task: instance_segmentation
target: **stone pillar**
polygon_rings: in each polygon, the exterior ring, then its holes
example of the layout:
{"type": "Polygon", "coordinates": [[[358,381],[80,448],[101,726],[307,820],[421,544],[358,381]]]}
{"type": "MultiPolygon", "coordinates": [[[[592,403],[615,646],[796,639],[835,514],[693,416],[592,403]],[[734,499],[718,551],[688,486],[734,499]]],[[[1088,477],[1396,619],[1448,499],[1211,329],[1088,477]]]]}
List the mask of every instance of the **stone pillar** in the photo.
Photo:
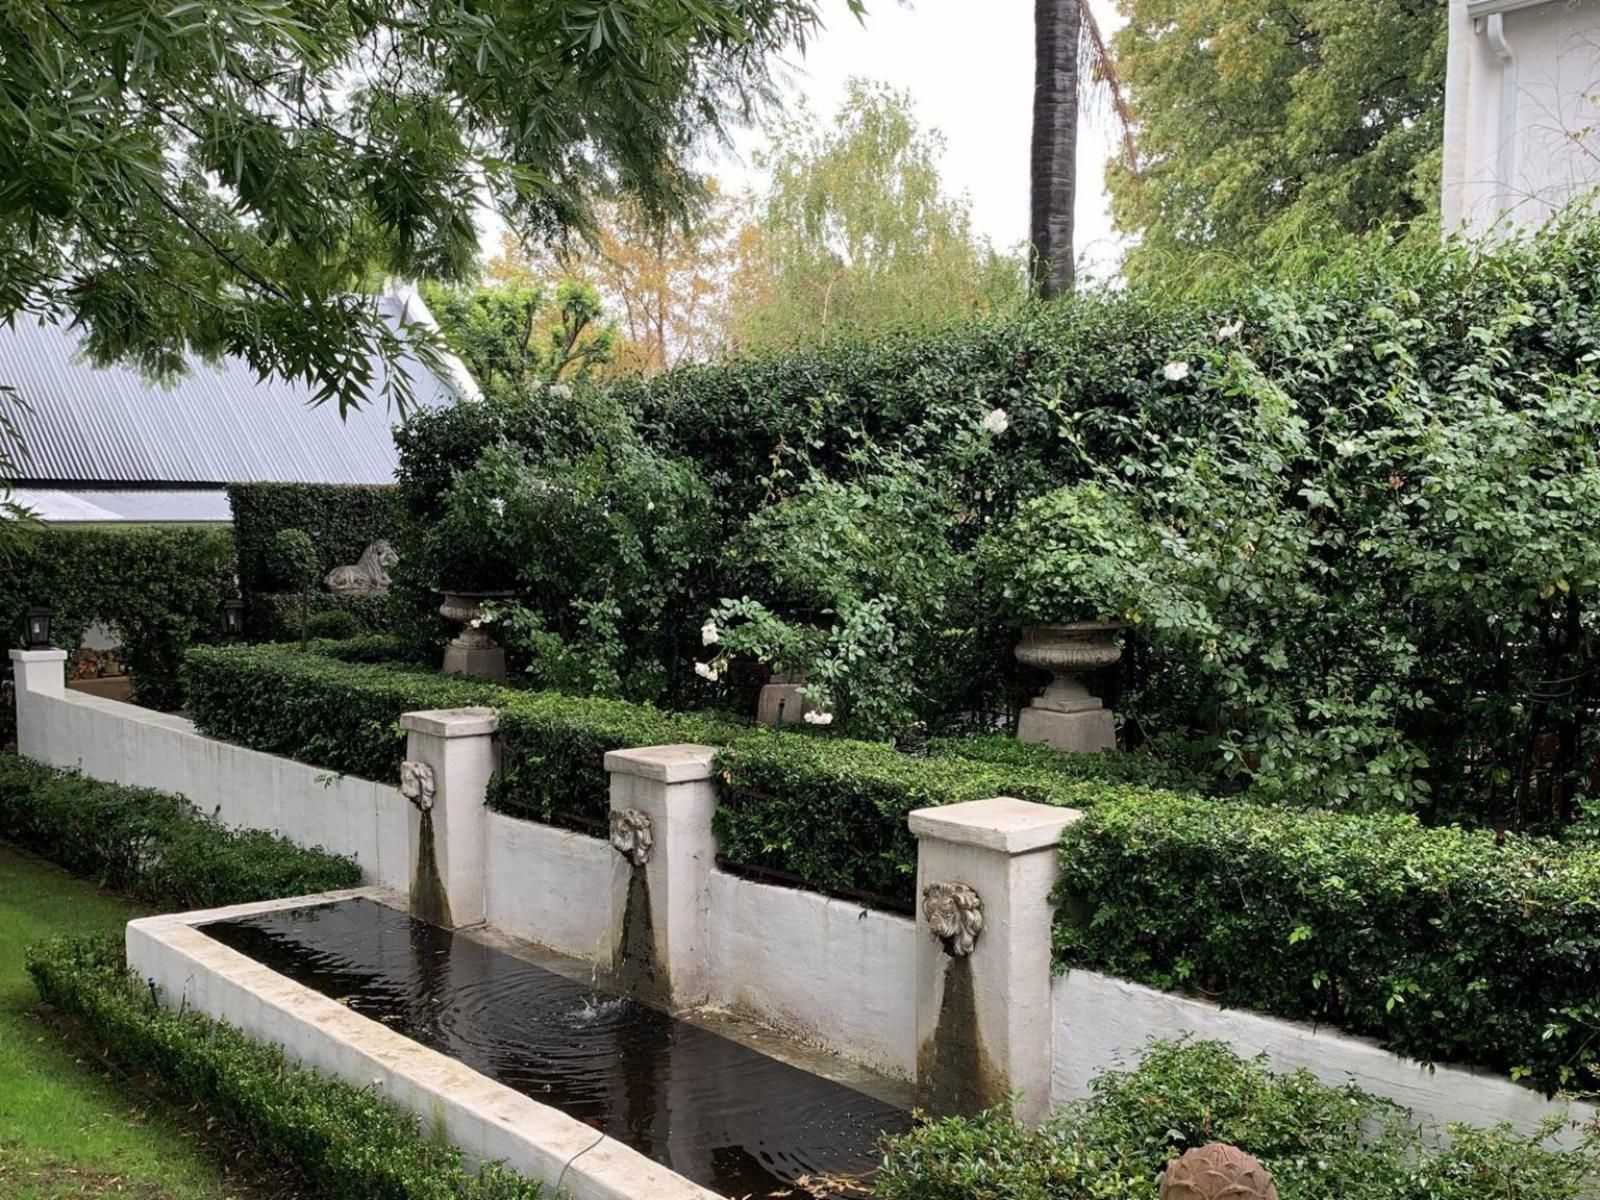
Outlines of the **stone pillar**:
{"type": "Polygon", "coordinates": [[[1020,1119],[1034,1124],[1048,1115],[1053,1038],[1051,931],[1053,912],[1050,897],[1058,877],[1058,843],[1065,828],[1081,816],[1076,811],[1002,797],[913,811],[908,818],[911,831],[918,838],[917,979],[917,1103],[936,1115],[969,1114],[1004,1101],[1018,1091],[1017,1112],[1020,1119]]]}
{"type": "Polygon", "coordinates": [[[10,654],[14,680],[18,753],[45,762],[53,762],[47,726],[49,718],[40,708],[36,697],[64,698],[67,652],[61,649],[11,649],[10,654]]]}
{"type": "Polygon", "coordinates": [[[449,929],[480,924],[485,920],[484,890],[487,786],[497,766],[498,752],[494,739],[498,714],[490,707],[409,712],[399,718],[408,733],[407,756],[402,766],[401,793],[410,801],[411,911],[416,916],[449,929]]]}
{"type": "Polygon", "coordinates": [[[711,822],[717,799],[713,778],[713,746],[679,744],[608,752],[603,762],[610,776],[611,842],[629,871],[624,918],[612,959],[618,982],[634,995],[678,1008],[701,1004],[709,997],[707,912],[709,879],[715,864],[716,849],[711,822]]]}

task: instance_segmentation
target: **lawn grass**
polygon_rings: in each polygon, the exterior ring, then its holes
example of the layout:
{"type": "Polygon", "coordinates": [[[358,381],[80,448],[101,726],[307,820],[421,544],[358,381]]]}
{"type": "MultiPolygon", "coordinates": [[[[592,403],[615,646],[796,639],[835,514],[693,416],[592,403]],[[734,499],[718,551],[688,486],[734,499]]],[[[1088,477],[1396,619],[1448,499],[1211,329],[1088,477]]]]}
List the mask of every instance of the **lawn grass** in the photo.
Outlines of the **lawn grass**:
{"type": "Polygon", "coordinates": [[[116,932],[142,909],[0,843],[0,1196],[8,1200],[74,1200],[118,1196],[141,1200],[260,1200],[298,1195],[296,1183],[248,1161],[235,1164],[236,1145],[223,1146],[209,1136],[204,1120],[164,1101],[145,1081],[119,1071],[66,1027],[42,1013],[23,964],[26,945],[53,935],[116,932]]]}

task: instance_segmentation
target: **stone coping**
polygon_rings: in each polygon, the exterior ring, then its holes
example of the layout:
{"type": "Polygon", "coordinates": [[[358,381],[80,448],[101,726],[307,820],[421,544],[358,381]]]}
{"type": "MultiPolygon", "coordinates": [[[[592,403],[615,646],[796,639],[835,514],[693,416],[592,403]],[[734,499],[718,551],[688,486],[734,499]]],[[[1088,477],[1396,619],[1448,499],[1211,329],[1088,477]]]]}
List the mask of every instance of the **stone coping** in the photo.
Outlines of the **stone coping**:
{"type": "Polygon", "coordinates": [[[992,798],[913,810],[908,816],[908,826],[914,836],[979,847],[1013,856],[1056,846],[1065,828],[1081,819],[1082,814],[1076,810],[1030,802],[1010,797],[992,798]]]}
{"type": "Polygon", "coordinates": [[[604,769],[611,774],[631,775],[660,782],[673,783],[701,781],[712,777],[716,747],[697,744],[672,744],[607,752],[604,757],[604,769]]]}

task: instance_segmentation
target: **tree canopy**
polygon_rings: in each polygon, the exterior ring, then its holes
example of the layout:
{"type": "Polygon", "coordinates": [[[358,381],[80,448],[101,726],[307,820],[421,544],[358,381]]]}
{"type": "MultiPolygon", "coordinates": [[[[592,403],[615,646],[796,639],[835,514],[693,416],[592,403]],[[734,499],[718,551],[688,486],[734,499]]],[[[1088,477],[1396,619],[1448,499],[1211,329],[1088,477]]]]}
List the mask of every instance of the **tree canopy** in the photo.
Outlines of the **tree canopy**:
{"type": "Polygon", "coordinates": [[[1126,257],[1126,273],[1136,279],[1213,269],[1229,260],[1245,265],[1280,258],[1304,239],[1321,244],[1388,224],[1431,218],[1437,209],[1446,45],[1446,5],[1436,0],[1123,0],[1128,22],[1115,38],[1116,58],[1137,126],[1138,170],[1114,161],[1107,172],[1116,223],[1141,239],[1126,257]]]}
{"type": "Polygon", "coordinates": [[[858,333],[893,325],[939,321],[1008,303],[1024,292],[1021,256],[1000,253],[972,231],[968,200],[942,192],[937,166],[943,148],[940,134],[919,128],[907,95],[877,84],[852,79],[841,112],[826,126],[804,107],[768,126],[772,150],[757,160],[772,176],[767,192],[756,203],[752,221],[739,233],[729,300],[730,342],[739,349],[825,342],[838,332],[858,333]]]}
{"type": "Polygon", "coordinates": [[[157,377],[180,369],[185,350],[241,355],[258,370],[311,381],[342,405],[361,401],[376,382],[369,356],[397,353],[404,335],[385,325],[354,285],[377,274],[459,281],[476,269],[476,206],[487,202],[524,234],[546,236],[586,225],[593,197],[615,191],[634,196],[651,215],[681,215],[694,203],[697,181],[684,166],[687,151],[767,92],[766,54],[805,42],[819,18],[813,0],[384,0],[230,0],[64,4],[48,0],[0,0],[0,321],[26,315],[81,324],[92,360],[130,360],[157,377]]]}

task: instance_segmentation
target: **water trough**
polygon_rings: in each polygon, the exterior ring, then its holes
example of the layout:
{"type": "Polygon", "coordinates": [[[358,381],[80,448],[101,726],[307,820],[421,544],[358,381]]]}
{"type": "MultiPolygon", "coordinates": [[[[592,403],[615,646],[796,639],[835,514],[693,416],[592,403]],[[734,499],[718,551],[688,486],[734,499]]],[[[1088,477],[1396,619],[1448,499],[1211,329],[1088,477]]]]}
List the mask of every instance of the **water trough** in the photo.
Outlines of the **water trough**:
{"type": "Polygon", "coordinates": [[[369,1086],[420,1116],[431,1134],[455,1143],[475,1161],[500,1160],[581,1200],[632,1197],[666,1200],[747,1195],[839,1195],[874,1166],[879,1135],[909,1127],[910,1116],[880,1087],[872,1095],[765,1052],[700,1020],[680,1019],[480,937],[431,925],[403,911],[404,899],[375,888],[134,921],[127,933],[130,966],[160,989],[167,1003],[195,1007],[280,1046],[305,1065],[369,1086]]]}

